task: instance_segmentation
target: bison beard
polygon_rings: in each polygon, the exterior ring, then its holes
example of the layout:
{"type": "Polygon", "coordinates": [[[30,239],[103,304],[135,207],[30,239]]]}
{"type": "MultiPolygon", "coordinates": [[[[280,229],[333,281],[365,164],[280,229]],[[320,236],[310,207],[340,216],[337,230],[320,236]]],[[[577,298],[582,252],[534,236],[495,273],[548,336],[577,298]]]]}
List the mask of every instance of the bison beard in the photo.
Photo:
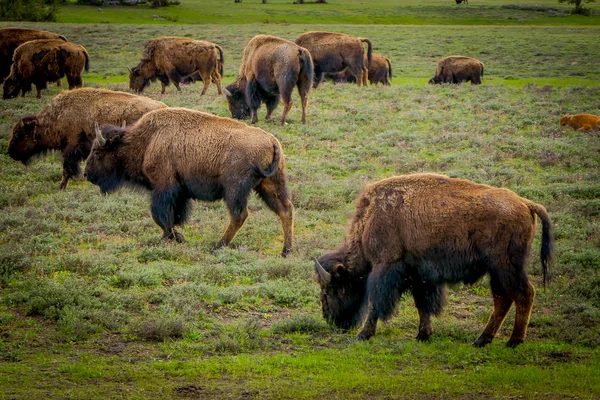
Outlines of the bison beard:
{"type": "Polygon", "coordinates": [[[514,301],[516,305],[515,327],[507,346],[513,347],[524,341],[535,292],[525,270],[535,230],[535,214],[542,220],[542,235],[541,258],[545,285],[548,264],[552,254],[552,237],[550,220],[544,207],[518,196],[507,190],[432,174],[417,174],[387,179],[369,186],[358,200],[356,211],[345,242],[339,249],[324,255],[315,262],[315,280],[320,284],[323,315],[329,321],[343,328],[359,325],[367,314],[366,321],[358,337],[364,341],[375,334],[377,320],[388,320],[393,314],[397,302],[404,293],[411,291],[420,319],[417,340],[427,340],[432,333],[431,316],[441,314],[445,301],[445,284],[460,283],[473,284],[487,273],[490,277],[494,309],[487,326],[474,345],[481,346],[491,343],[514,301]]]}

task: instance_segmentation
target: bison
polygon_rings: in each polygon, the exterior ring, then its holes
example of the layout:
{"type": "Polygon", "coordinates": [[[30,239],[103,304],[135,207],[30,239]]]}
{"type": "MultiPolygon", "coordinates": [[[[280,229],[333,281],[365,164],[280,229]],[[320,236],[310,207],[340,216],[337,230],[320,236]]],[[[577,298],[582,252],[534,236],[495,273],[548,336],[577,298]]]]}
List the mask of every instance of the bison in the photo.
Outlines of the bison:
{"type": "Polygon", "coordinates": [[[17,97],[20,90],[23,96],[31,89],[31,85],[35,84],[37,91],[37,98],[41,98],[41,90],[47,88],[47,83],[59,80],[66,75],[70,89],[81,87],[83,83],[81,73],[83,69],[89,71],[89,57],[85,48],[80,45],[58,39],[41,39],[27,42],[18,47],[15,51],[10,75],[5,79],[3,87],[3,99],[11,99],[17,97]]]}
{"type": "Polygon", "coordinates": [[[234,120],[183,108],[168,108],[150,112],[132,126],[125,129],[110,125],[103,125],[101,130],[96,126],[97,139],[87,160],[85,172],[88,180],[99,186],[103,193],[114,191],[124,184],[141,186],[151,191],[151,212],[154,220],[162,229],[164,238],[181,242],[185,239],[173,227],[185,223],[190,209],[190,199],[209,201],[224,200],[228,208],[230,217],[229,224],[217,247],[228,245],[242,226],[248,215],[247,204],[250,193],[253,189],[267,206],[280,217],[284,236],[282,256],[286,256],[292,249],[293,219],[293,208],[286,185],[285,164],[281,145],[275,137],[259,128],[251,127],[234,120]]]}
{"type": "Polygon", "coordinates": [[[161,102],[127,93],[102,89],[82,88],[76,90],[63,92],[58,95],[37,115],[32,115],[21,118],[13,129],[13,134],[8,146],[8,154],[14,159],[27,164],[33,156],[51,150],[61,151],[63,155],[63,175],[59,190],[64,190],[67,185],[69,178],[78,176],[80,172],[79,162],[88,157],[95,134],[93,127],[94,122],[118,124],[125,122],[131,124],[149,111],[167,106],[161,102]]]}
{"type": "Polygon", "coordinates": [[[295,40],[296,44],[305,48],[309,51],[312,57],[314,65],[314,87],[317,87],[323,78],[323,73],[331,73],[340,72],[347,68],[349,73],[354,76],[358,85],[366,85],[368,76],[368,67],[371,63],[372,55],[372,45],[369,39],[338,33],[320,32],[313,31],[299,35],[295,40]],[[364,60],[364,51],[363,42],[368,44],[367,61],[364,60]]]}
{"type": "Polygon", "coordinates": [[[227,97],[229,108],[233,118],[244,119],[251,117],[252,124],[258,122],[257,111],[263,101],[267,108],[267,121],[280,100],[285,104],[280,122],[283,126],[293,103],[291,98],[293,89],[297,87],[302,103],[302,123],[306,124],[306,111],[308,100],[308,96],[313,80],[313,64],[309,51],[287,40],[267,35],[257,35],[249,41],[244,50],[237,80],[226,87],[225,93],[227,97]]]}
{"type": "MultiPolygon", "coordinates": [[[[392,77],[392,67],[389,59],[377,53],[373,53],[370,67],[368,67],[368,78],[371,85],[381,83],[384,85],[390,85],[389,81],[392,77]]],[[[355,76],[346,68],[343,72],[329,73],[325,73],[324,78],[330,79],[337,83],[343,83],[347,82],[352,83],[356,82],[355,76]]],[[[365,63],[367,63],[367,58],[365,54],[365,63]]]]}
{"type": "Polygon", "coordinates": [[[140,93],[153,81],[158,79],[162,84],[161,94],[165,94],[165,88],[171,81],[180,92],[180,83],[188,83],[201,79],[204,83],[201,95],[205,94],[211,82],[216,84],[219,96],[222,94],[221,83],[223,73],[224,59],[222,47],[210,42],[177,37],[161,37],[149,41],[145,45],[142,58],[138,65],[129,70],[129,76],[130,88],[140,93]]]}
{"type": "Polygon", "coordinates": [[[9,75],[15,49],[22,44],[29,41],[39,39],[59,39],[65,41],[67,41],[66,37],[47,31],[23,28],[0,28],[0,83],[9,75]]]}
{"type": "Polygon", "coordinates": [[[592,131],[600,128],[600,116],[593,115],[589,114],[581,114],[571,115],[569,114],[564,116],[560,120],[560,126],[562,127],[569,126],[581,132],[592,131]]]}
{"type": "Polygon", "coordinates": [[[473,345],[483,346],[491,342],[505,318],[513,302],[517,305],[514,329],[507,346],[513,347],[524,341],[532,307],[535,291],[528,279],[525,269],[536,227],[536,215],[542,220],[541,260],[545,286],[548,265],[552,251],[552,239],[550,219],[544,207],[519,196],[511,191],[435,174],[415,174],[389,178],[368,186],[358,200],[355,213],[343,245],[315,261],[315,279],[320,285],[323,316],[329,321],[342,328],[354,327],[362,322],[366,312],[366,321],[358,337],[365,341],[375,334],[377,321],[390,319],[399,298],[407,291],[411,292],[420,317],[417,340],[427,340],[432,333],[430,316],[441,313],[445,300],[445,285],[458,283],[473,284],[485,274],[489,274],[494,308],[487,327],[473,345]]]}
{"type": "Polygon", "coordinates": [[[480,61],[476,59],[464,56],[454,55],[442,59],[438,62],[434,78],[430,79],[429,84],[451,83],[456,84],[471,81],[472,85],[480,85],[484,72],[484,64],[480,61]]]}

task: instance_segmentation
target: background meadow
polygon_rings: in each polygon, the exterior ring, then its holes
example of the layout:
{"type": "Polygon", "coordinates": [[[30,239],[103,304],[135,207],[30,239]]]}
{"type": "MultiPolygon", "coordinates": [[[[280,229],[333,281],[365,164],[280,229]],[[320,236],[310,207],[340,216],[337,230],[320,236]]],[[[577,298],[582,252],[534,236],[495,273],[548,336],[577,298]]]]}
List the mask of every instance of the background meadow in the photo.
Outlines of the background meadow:
{"type": "MultiPolygon", "coordinates": [[[[171,23],[123,24],[126,15],[134,15],[133,22],[146,22],[145,9],[66,6],[56,24],[0,24],[38,27],[61,33],[89,50],[92,69],[84,77],[85,85],[128,91],[126,68],[136,64],[147,39],[165,34],[201,38],[220,44],[225,52],[225,84],[234,80],[245,43],[256,34],[267,33],[290,39],[307,30],[339,31],[370,38],[376,51],[391,58],[394,74],[391,87],[324,84],[310,94],[307,126],[301,125],[298,94],[286,127],[264,121],[265,108],[260,109],[258,126],[275,135],[283,145],[295,214],[295,249],[288,259],[277,257],[283,239],[277,217],[254,197],[250,204],[250,216],[229,249],[211,250],[227,225],[227,211],[222,203],[195,203],[191,219],[182,229],[186,244],[165,243],[150,214],[148,193],[126,189],[107,196],[85,180],[72,180],[64,193],[57,190],[62,172],[60,154],[52,153],[25,167],[6,155],[13,124],[24,115],[38,112],[61,88],[50,87],[39,101],[32,94],[0,104],[0,398],[258,398],[544,398],[600,398],[600,144],[598,134],[559,128],[558,119],[566,113],[600,113],[599,29],[595,17],[557,16],[537,27],[535,11],[514,10],[516,21],[510,20],[501,0],[459,8],[446,2],[367,3],[331,1],[332,14],[323,13],[318,5],[297,6],[274,0],[266,6],[285,11],[286,23],[267,23],[250,12],[262,5],[244,1],[239,20],[217,19],[214,6],[192,25],[171,23]],[[492,311],[487,279],[471,287],[452,287],[444,314],[433,321],[434,337],[428,344],[414,341],[419,319],[411,298],[400,301],[398,312],[368,343],[355,342],[356,331],[344,332],[329,326],[322,319],[311,259],[340,244],[357,196],[364,185],[396,174],[435,172],[507,188],[547,207],[555,227],[556,250],[549,288],[542,291],[538,233],[528,271],[538,290],[527,341],[514,351],[503,347],[513,327],[513,310],[494,343],[483,349],[471,348],[492,311]],[[465,54],[482,60],[486,66],[483,86],[427,85],[438,59],[449,54],[465,54]],[[488,13],[495,26],[444,26],[435,15],[456,21],[450,12],[488,13]],[[336,22],[379,22],[411,14],[418,7],[427,25],[327,25],[336,22]],[[106,21],[87,19],[100,14],[106,21]]],[[[214,85],[201,97],[201,85],[186,85],[179,94],[172,85],[160,96],[160,83],[153,83],[145,94],[168,104],[229,116],[225,98],[217,95],[214,85]]],[[[200,2],[185,1],[179,6],[153,12],[179,12],[200,2]]],[[[568,10],[566,6],[540,0],[541,5],[568,10]]],[[[235,6],[232,2],[218,12],[226,13],[235,6]]]]}

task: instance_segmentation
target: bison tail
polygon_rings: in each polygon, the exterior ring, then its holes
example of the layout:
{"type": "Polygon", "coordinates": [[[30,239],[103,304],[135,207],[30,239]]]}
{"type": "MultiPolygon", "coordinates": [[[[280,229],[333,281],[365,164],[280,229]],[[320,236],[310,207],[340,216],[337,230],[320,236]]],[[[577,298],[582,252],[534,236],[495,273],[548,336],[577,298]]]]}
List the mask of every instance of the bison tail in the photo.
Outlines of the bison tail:
{"type": "Polygon", "coordinates": [[[552,225],[548,214],[544,206],[532,202],[528,202],[528,206],[532,212],[538,216],[542,222],[542,240],[540,257],[542,265],[543,279],[544,289],[546,288],[548,271],[548,266],[552,258],[553,244],[552,225]]]}
{"type": "Polygon", "coordinates": [[[392,79],[392,65],[389,59],[387,57],[386,60],[388,65],[389,79],[392,79]]]}
{"type": "Polygon", "coordinates": [[[314,77],[314,65],[310,54],[308,50],[304,49],[299,49],[299,55],[302,65],[301,72],[306,80],[312,84],[314,77]]]}
{"type": "Polygon", "coordinates": [[[219,74],[223,77],[224,59],[224,54],[222,49],[219,45],[215,45],[215,46],[219,52],[220,56],[219,61],[220,61],[219,70],[219,74]]]}
{"type": "Polygon", "coordinates": [[[256,166],[256,171],[257,175],[261,178],[269,178],[279,169],[279,165],[281,160],[281,148],[276,141],[273,145],[273,160],[267,169],[263,170],[260,166],[256,166]]]}
{"type": "Polygon", "coordinates": [[[360,39],[362,42],[366,42],[368,46],[367,55],[368,64],[367,67],[369,68],[371,67],[372,57],[372,44],[370,40],[366,38],[362,38],[360,39]]]}
{"type": "Polygon", "coordinates": [[[89,56],[86,50],[84,50],[85,62],[85,67],[84,67],[86,72],[89,72],[89,56]]]}

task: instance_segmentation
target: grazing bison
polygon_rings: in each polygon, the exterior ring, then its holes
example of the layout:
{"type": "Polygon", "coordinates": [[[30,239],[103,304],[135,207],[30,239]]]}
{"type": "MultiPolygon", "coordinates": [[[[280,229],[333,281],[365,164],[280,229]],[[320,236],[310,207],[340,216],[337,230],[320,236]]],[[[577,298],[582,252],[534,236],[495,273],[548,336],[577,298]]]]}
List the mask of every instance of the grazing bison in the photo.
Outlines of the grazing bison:
{"type": "Polygon", "coordinates": [[[47,83],[59,80],[66,75],[70,89],[81,87],[83,83],[81,73],[83,69],[89,71],[89,57],[85,48],[80,45],[58,39],[42,39],[27,42],[18,47],[15,51],[10,75],[5,79],[3,87],[3,99],[16,98],[20,90],[23,96],[30,90],[33,83],[37,90],[37,98],[41,98],[41,90],[47,88],[47,83]]]}
{"type": "Polygon", "coordinates": [[[315,280],[320,284],[322,309],[325,318],[343,328],[350,328],[361,323],[366,312],[366,322],[358,337],[364,341],[375,334],[377,320],[389,320],[401,295],[407,291],[411,292],[420,317],[418,340],[427,340],[432,333],[430,317],[440,313],[444,304],[445,284],[459,283],[472,284],[488,273],[490,278],[494,309],[486,328],[473,345],[483,346],[491,342],[505,318],[513,302],[516,306],[515,326],[507,346],[513,347],[523,342],[530,316],[535,291],[528,279],[525,269],[536,227],[535,214],[541,219],[543,227],[541,250],[544,284],[551,254],[552,240],[550,219],[544,207],[521,197],[510,191],[434,174],[416,174],[389,178],[368,186],[358,200],[355,213],[344,244],[317,260],[315,280]]]}
{"type": "Polygon", "coordinates": [[[349,73],[354,76],[358,85],[366,85],[368,76],[368,67],[371,63],[372,55],[372,45],[369,39],[357,37],[345,34],[324,32],[308,32],[298,36],[295,40],[296,44],[305,48],[309,51],[312,57],[314,65],[314,74],[315,78],[314,85],[316,88],[323,78],[323,73],[333,73],[340,72],[347,68],[349,73]],[[368,44],[367,61],[364,60],[364,53],[363,42],[368,44]]]}
{"type": "Polygon", "coordinates": [[[64,190],[67,185],[69,178],[78,176],[80,172],[79,162],[88,157],[95,134],[93,122],[117,124],[124,122],[131,124],[149,111],[167,106],[161,102],[127,93],[102,89],[82,88],[76,90],[63,92],[56,96],[52,100],[39,114],[24,117],[13,127],[13,135],[8,148],[8,154],[14,159],[27,164],[33,156],[51,150],[61,151],[63,155],[63,175],[60,189],[64,190]]]}
{"type": "Polygon", "coordinates": [[[161,37],[149,41],[145,45],[142,58],[137,66],[129,70],[130,88],[140,93],[149,85],[151,81],[159,80],[162,86],[161,93],[164,94],[166,87],[171,81],[180,92],[180,83],[189,83],[201,79],[204,83],[201,95],[205,94],[211,82],[216,83],[218,94],[222,94],[221,84],[224,62],[223,52],[221,47],[211,42],[177,37],[161,37]]]}
{"type": "MultiPolygon", "coordinates": [[[[368,67],[368,78],[371,85],[381,83],[384,85],[390,85],[389,81],[392,77],[392,67],[389,59],[377,53],[373,53],[370,67],[368,67]]],[[[336,83],[343,83],[347,82],[352,83],[356,82],[355,76],[346,68],[344,71],[335,73],[325,73],[324,78],[333,80],[336,83]]],[[[367,59],[365,54],[365,63],[367,63],[367,59]]]]}
{"type": "Polygon", "coordinates": [[[252,189],[280,218],[284,234],[283,257],[291,251],[293,228],[293,208],[286,186],[285,164],[281,145],[274,136],[258,128],[251,127],[234,120],[183,108],[169,108],[148,113],[132,126],[125,129],[110,125],[104,125],[101,130],[96,128],[97,139],[87,160],[85,172],[88,180],[99,186],[102,192],[113,191],[123,184],[135,184],[151,190],[152,205],[151,210],[154,220],[162,229],[164,238],[183,242],[183,236],[173,228],[184,223],[189,213],[191,199],[210,201],[224,199],[230,213],[230,222],[218,246],[224,246],[230,243],[248,216],[247,203],[252,189]]]}
{"type": "Polygon", "coordinates": [[[600,116],[593,115],[589,114],[583,114],[569,115],[571,114],[563,116],[560,120],[560,126],[562,127],[569,126],[579,131],[583,132],[588,131],[592,131],[600,128],[600,116]]]}
{"type": "Polygon", "coordinates": [[[226,87],[225,93],[227,97],[229,108],[233,118],[244,119],[251,117],[251,123],[258,122],[257,111],[263,101],[267,108],[267,121],[281,99],[284,105],[284,109],[280,121],[283,126],[286,122],[286,118],[293,103],[291,98],[293,89],[297,87],[302,103],[302,123],[306,124],[306,111],[308,100],[308,96],[313,80],[313,64],[309,51],[287,40],[267,35],[257,35],[249,41],[244,50],[237,80],[226,87]]]}
{"type": "Polygon", "coordinates": [[[430,79],[429,84],[451,83],[456,84],[464,82],[471,81],[472,85],[479,85],[484,74],[484,64],[480,61],[476,59],[464,56],[455,55],[443,58],[438,62],[436,72],[434,77],[430,79]]]}
{"type": "Polygon", "coordinates": [[[66,37],[47,31],[23,28],[0,28],[0,83],[9,75],[15,49],[22,44],[29,41],[39,39],[59,39],[67,41],[66,37]]]}

